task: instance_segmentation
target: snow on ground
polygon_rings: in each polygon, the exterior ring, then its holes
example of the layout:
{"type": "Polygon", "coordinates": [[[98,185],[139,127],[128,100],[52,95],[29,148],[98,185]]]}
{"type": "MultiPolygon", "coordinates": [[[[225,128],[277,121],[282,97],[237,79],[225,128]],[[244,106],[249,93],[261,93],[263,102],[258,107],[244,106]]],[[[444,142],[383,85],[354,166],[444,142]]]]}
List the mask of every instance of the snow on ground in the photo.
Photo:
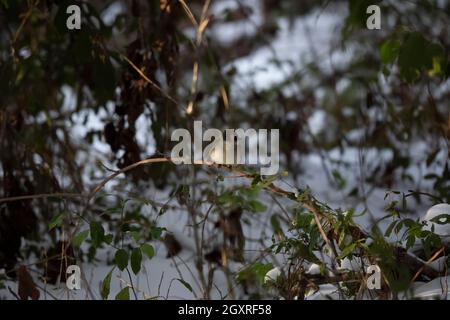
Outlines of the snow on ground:
{"type": "MultiPolygon", "coordinates": [[[[291,23],[284,19],[278,21],[279,31],[270,48],[261,48],[249,56],[237,60],[233,64],[237,69],[240,76],[231,89],[238,95],[250,84],[259,89],[266,88],[287,76],[293,66],[298,69],[314,58],[311,54],[311,45],[319,56],[327,57],[323,63],[333,65],[346,59],[346,54],[328,56],[331,47],[339,36],[339,20],[334,12],[338,8],[333,7],[320,13],[314,12],[291,23]],[[271,63],[275,57],[284,62],[280,65],[271,63]]],[[[132,282],[138,290],[137,294],[139,298],[159,298],[181,299],[198,298],[199,286],[194,260],[195,246],[190,229],[186,226],[189,222],[185,213],[174,211],[168,211],[159,221],[160,226],[167,227],[183,244],[183,250],[179,256],[173,259],[167,258],[164,246],[160,243],[154,243],[156,254],[152,260],[145,260],[143,267],[144,272],[138,276],[131,275],[131,282],[127,273],[115,270],[112,277],[110,298],[114,297],[124,286],[132,282]],[[178,279],[182,279],[191,284],[193,292],[189,291],[178,279]]],[[[321,158],[316,154],[302,155],[300,163],[304,171],[298,181],[287,180],[290,185],[296,184],[301,187],[309,186],[317,197],[332,206],[344,209],[355,208],[360,213],[366,206],[370,208],[369,214],[357,219],[358,223],[367,227],[376,219],[382,217],[388,200],[384,200],[385,190],[375,189],[368,195],[365,204],[347,197],[348,189],[337,191],[329,187],[330,183],[321,158]]],[[[82,289],[78,291],[67,290],[63,284],[56,286],[47,286],[47,290],[41,290],[41,299],[100,299],[100,283],[111,269],[105,262],[112,259],[101,251],[95,263],[81,263],[83,277],[82,289]]],[[[230,41],[241,35],[255,33],[261,21],[261,14],[257,0],[246,2],[256,12],[251,21],[230,23],[213,28],[212,35],[223,42],[230,41]]],[[[102,122],[113,114],[113,106],[110,102],[105,110],[100,110],[97,114],[92,112],[78,114],[71,129],[73,137],[82,141],[89,130],[102,130],[102,122]]],[[[348,179],[347,184],[348,188],[358,185],[359,174],[355,174],[359,158],[358,149],[347,148],[342,155],[337,150],[330,152],[329,157],[352,163],[342,174],[348,179]]],[[[80,163],[94,163],[99,160],[108,167],[115,167],[106,155],[111,151],[105,142],[95,139],[91,151],[76,160],[80,163]]],[[[415,296],[426,298],[445,295],[442,289],[450,278],[440,278],[427,283],[415,283],[415,296]]],[[[142,116],[137,121],[138,142],[150,154],[154,151],[152,137],[148,135],[150,125],[142,116]]],[[[261,216],[252,226],[244,225],[244,233],[250,238],[258,239],[268,224],[268,216],[261,216]]],[[[310,293],[307,298],[311,300],[320,299],[339,298],[336,286],[327,284],[320,286],[320,291],[310,293]]],[[[215,287],[211,293],[213,298],[218,299],[227,294],[227,281],[222,271],[216,271],[214,279],[215,287]]],[[[319,133],[326,125],[326,117],[322,111],[318,111],[308,120],[313,134],[319,133]]],[[[214,2],[212,9],[214,14],[219,16],[228,8],[235,8],[236,1],[227,1],[214,2]]],[[[63,92],[66,98],[65,108],[69,111],[74,109],[74,93],[64,87],[63,92]]],[[[6,289],[0,289],[0,298],[14,299],[13,295],[7,290],[8,286],[17,293],[17,283],[6,282],[6,289]]],[[[367,162],[380,157],[388,159],[393,156],[388,153],[366,151],[367,162]]],[[[249,257],[257,256],[259,244],[248,241],[247,250],[249,257]]],[[[361,266],[351,261],[345,261],[341,267],[345,269],[356,269],[361,266]]],[[[163,202],[169,197],[167,193],[151,194],[153,199],[163,202]]],[[[270,271],[268,278],[278,277],[281,272],[280,266],[270,271]]],[[[311,265],[308,273],[317,275],[320,271],[318,265],[311,265]]],[[[442,259],[433,262],[433,267],[442,268],[442,259]]],[[[410,152],[420,157],[420,145],[410,152]]],[[[121,8],[110,8],[112,18],[121,8]]],[[[104,191],[112,191],[115,184],[111,182],[104,191]]],[[[417,175],[421,168],[413,168],[411,173],[417,175]]],[[[85,182],[93,182],[87,173],[84,178],[85,182]]],[[[242,266],[237,264],[232,267],[237,271],[242,266]]],[[[388,222],[382,222],[382,229],[387,227],[388,222]]],[[[325,163],[328,168],[332,168],[332,163],[325,163]]],[[[270,244],[270,239],[264,239],[265,244],[270,244]]],[[[422,206],[421,211],[426,213],[426,207],[422,206]]],[[[210,239],[212,244],[219,239],[210,239]]],[[[44,285],[36,280],[43,289],[44,285]]]]}

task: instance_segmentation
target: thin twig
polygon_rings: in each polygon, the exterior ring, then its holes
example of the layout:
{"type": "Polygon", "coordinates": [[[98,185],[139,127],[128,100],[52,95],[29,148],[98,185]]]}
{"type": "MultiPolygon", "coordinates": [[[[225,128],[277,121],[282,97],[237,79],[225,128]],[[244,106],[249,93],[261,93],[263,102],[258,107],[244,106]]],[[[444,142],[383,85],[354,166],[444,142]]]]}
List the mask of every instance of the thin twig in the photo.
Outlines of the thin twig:
{"type": "Polygon", "coordinates": [[[0,203],[4,202],[8,202],[24,200],[29,200],[47,198],[78,198],[87,197],[87,195],[78,193],[47,193],[45,194],[39,194],[29,195],[17,196],[0,198],[0,203]]]}
{"type": "Polygon", "coordinates": [[[138,74],[147,82],[157,89],[160,93],[162,93],[164,97],[165,97],[176,105],[178,105],[178,102],[168,94],[164,91],[154,82],[143,73],[132,61],[128,59],[125,55],[121,54],[120,56],[133,67],[138,74]]]}
{"type": "Polygon", "coordinates": [[[445,247],[443,247],[435,253],[416,273],[413,278],[412,277],[411,283],[415,281],[427,266],[439,256],[445,249],[445,247]]]}

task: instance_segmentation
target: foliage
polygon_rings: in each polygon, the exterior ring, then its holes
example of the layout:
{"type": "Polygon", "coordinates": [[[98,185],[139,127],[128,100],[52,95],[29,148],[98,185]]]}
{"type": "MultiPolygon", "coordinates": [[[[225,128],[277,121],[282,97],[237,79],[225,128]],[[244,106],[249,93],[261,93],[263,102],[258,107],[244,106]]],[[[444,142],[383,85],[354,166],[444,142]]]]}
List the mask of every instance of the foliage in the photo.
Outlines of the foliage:
{"type": "MultiPolygon", "coordinates": [[[[363,298],[365,272],[343,272],[339,266],[348,259],[362,264],[377,263],[385,276],[379,297],[395,298],[416,280],[427,281],[442,275],[423,264],[447,251],[447,244],[415,214],[429,204],[450,202],[449,140],[450,128],[448,77],[450,73],[448,26],[450,6],[439,1],[294,1],[258,1],[260,13],[243,1],[221,10],[206,1],[151,0],[63,1],[1,0],[0,5],[0,193],[0,271],[0,291],[4,281],[18,281],[18,271],[36,256],[44,259],[35,266],[50,285],[62,279],[63,260],[95,264],[107,251],[106,263],[112,266],[101,282],[100,297],[127,300],[138,295],[131,279],[165,252],[175,265],[185,263],[178,253],[187,251],[172,229],[182,229],[195,241],[188,263],[192,263],[197,285],[180,277],[173,278],[197,298],[213,298],[215,273],[222,272],[227,280],[227,293],[220,292],[220,298],[282,296],[287,299],[305,298],[327,280],[343,284],[339,291],[341,298],[363,298]],[[192,128],[193,121],[201,119],[208,128],[280,128],[281,174],[263,178],[250,166],[176,166],[165,160],[171,149],[170,133],[176,128],[192,128]],[[324,57],[311,42],[306,45],[312,54],[300,66],[272,48],[286,21],[294,33],[297,20],[331,13],[338,13],[340,38],[336,44],[332,40],[324,57]],[[252,75],[239,68],[239,62],[268,49],[274,56],[262,67],[284,71],[283,79],[257,86],[252,75]],[[313,156],[320,161],[327,190],[346,199],[340,207],[318,197],[319,190],[306,186],[321,175],[306,164],[313,156]],[[384,218],[374,220],[366,199],[379,190],[397,198],[386,205],[384,218]],[[258,14],[253,33],[239,33],[228,41],[222,40],[219,28],[253,21],[258,14]],[[367,5],[381,5],[383,30],[366,31],[367,5]],[[75,3],[82,8],[82,30],[67,30],[66,6],[75,3]],[[264,285],[264,275],[276,265],[285,273],[279,282],[264,285]],[[110,292],[117,272],[123,276],[120,292],[110,292]],[[128,170],[128,166],[149,158],[162,160],[128,170]],[[322,125],[312,129],[310,122],[318,115],[324,116],[322,125]],[[178,215],[176,228],[166,223],[168,215],[178,215]],[[317,264],[320,274],[308,274],[307,268],[317,264]],[[372,225],[358,225],[360,219],[371,220],[372,225]],[[421,249],[412,256],[407,253],[419,245],[421,249]],[[262,229],[256,240],[252,231],[262,229]],[[348,160],[353,152],[357,161],[348,160]],[[32,195],[25,199],[10,198],[32,195]]],[[[431,220],[438,224],[450,224],[449,216],[443,215],[431,220]]]]}

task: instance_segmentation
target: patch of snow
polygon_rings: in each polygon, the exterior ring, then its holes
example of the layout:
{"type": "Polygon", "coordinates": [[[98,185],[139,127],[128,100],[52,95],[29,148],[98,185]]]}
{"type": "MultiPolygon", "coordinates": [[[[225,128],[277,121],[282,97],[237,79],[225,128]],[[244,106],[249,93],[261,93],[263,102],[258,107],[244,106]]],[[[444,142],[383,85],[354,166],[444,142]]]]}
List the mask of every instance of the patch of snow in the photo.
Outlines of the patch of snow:
{"type": "Polygon", "coordinates": [[[275,267],[267,272],[264,278],[264,283],[266,283],[275,282],[281,275],[281,270],[277,267],[275,267]]]}
{"type": "Polygon", "coordinates": [[[417,298],[426,299],[449,299],[450,295],[448,289],[450,281],[450,277],[440,277],[431,281],[416,288],[414,296],[417,298]]]}
{"type": "Polygon", "coordinates": [[[447,260],[450,258],[447,256],[443,256],[429,263],[429,266],[435,269],[436,271],[440,272],[444,272],[447,267],[447,260]]]}
{"type": "Polygon", "coordinates": [[[342,270],[359,271],[357,272],[362,271],[361,264],[361,262],[356,259],[350,260],[350,259],[346,257],[347,258],[342,259],[340,267],[337,267],[338,270],[342,270]]]}
{"type": "Polygon", "coordinates": [[[432,226],[434,227],[434,232],[438,235],[442,236],[443,237],[449,237],[450,235],[450,224],[440,224],[433,222],[431,222],[432,219],[437,217],[437,216],[445,214],[446,215],[450,215],[450,205],[446,203],[440,203],[442,204],[437,204],[431,207],[426,213],[423,219],[423,221],[427,221],[427,225],[424,229],[431,230],[432,226]]]}
{"type": "Polygon", "coordinates": [[[319,275],[320,273],[320,267],[319,265],[314,263],[315,264],[312,264],[306,272],[307,274],[314,275],[319,275]]]}
{"type": "Polygon", "coordinates": [[[319,290],[315,292],[311,292],[306,295],[305,299],[308,300],[337,300],[340,298],[337,287],[331,284],[322,284],[324,285],[319,285],[319,290]]]}

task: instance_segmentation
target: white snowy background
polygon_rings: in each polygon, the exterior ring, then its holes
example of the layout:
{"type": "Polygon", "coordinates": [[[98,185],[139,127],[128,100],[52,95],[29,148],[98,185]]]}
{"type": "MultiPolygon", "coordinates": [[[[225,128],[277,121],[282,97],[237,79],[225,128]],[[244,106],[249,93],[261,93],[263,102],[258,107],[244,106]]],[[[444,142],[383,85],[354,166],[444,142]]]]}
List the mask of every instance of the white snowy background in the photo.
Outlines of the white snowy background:
{"type": "MultiPolygon", "coordinates": [[[[340,40],[340,29],[345,11],[344,7],[331,4],[324,10],[317,10],[293,21],[278,19],[279,30],[271,48],[264,47],[249,55],[232,63],[239,75],[231,90],[239,95],[250,82],[255,88],[266,88],[286,77],[292,65],[299,69],[314,58],[311,54],[311,45],[318,56],[323,57],[324,65],[334,65],[346,61],[346,51],[338,52],[330,49],[340,40]],[[275,51],[278,60],[287,61],[283,66],[271,63],[275,51]]],[[[154,259],[144,261],[141,273],[137,276],[132,275],[133,284],[140,299],[159,297],[171,299],[188,299],[197,298],[200,290],[193,259],[195,245],[186,228],[187,218],[179,212],[171,210],[159,220],[160,225],[167,227],[184,246],[180,254],[172,259],[166,257],[166,249],[161,243],[153,242],[156,252],[154,259]],[[181,282],[174,280],[181,277],[193,287],[192,293],[181,282]]],[[[295,183],[301,187],[310,186],[315,196],[335,208],[363,210],[366,205],[371,213],[355,220],[362,226],[368,226],[373,220],[385,216],[384,208],[390,199],[385,199],[385,190],[376,189],[367,195],[366,204],[349,200],[346,196],[348,190],[337,191],[329,187],[329,182],[323,166],[323,159],[317,154],[301,155],[304,172],[295,183]]],[[[111,252],[105,249],[97,253],[95,262],[81,264],[82,276],[81,290],[69,290],[62,284],[55,286],[46,286],[33,274],[41,292],[41,299],[101,299],[100,292],[101,282],[113,266],[106,263],[112,259],[111,252]]],[[[254,34],[261,21],[261,9],[258,0],[250,0],[245,3],[254,10],[251,21],[239,22],[231,22],[225,25],[216,25],[209,31],[212,36],[224,42],[231,41],[244,34],[254,34]]],[[[107,106],[108,111],[102,109],[96,114],[90,111],[78,113],[71,130],[72,137],[81,141],[90,130],[103,130],[103,120],[113,113],[114,107],[112,103],[107,106]]],[[[349,179],[348,186],[356,185],[358,177],[355,171],[359,166],[359,150],[347,148],[344,153],[333,149],[329,154],[329,158],[354,163],[342,175],[349,179]]],[[[80,155],[79,163],[94,163],[99,160],[108,167],[114,167],[109,158],[110,148],[106,143],[95,138],[94,143],[88,153],[80,155]]],[[[414,283],[415,296],[425,298],[445,297],[445,287],[450,277],[436,279],[428,283],[414,283]]],[[[154,145],[151,135],[148,135],[150,125],[143,114],[137,121],[137,139],[139,144],[146,147],[146,151],[150,154],[154,151],[154,145]]],[[[129,275],[116,269],[112,277],[110,298],[114,297],[123,287],[129,284],[129,275]]],[[[326,129],[327,119],[323,111],[316,111],[308,121],[312,133],[317,134],[326,129]]],[[[249,227],[244,225],[246,237],[258,238],[268,223],[270,215],[261,217],[249,227]]],[[[217,287],[211,291],[212,299],[221,299],[227,290],[227,282],[222,272],[216,272],[214,282],[217,287]]],[[[340,298],[334,285],[322,285],[320,291],[309,295],[308,299],[340,298]]],[[[222,16],[226,10],[235,8],[237,4],[232,0],[214,1],[210,11],[216,16],[222,16]]],[[[112,5],[103,16],[104,22],[112,21],[122,10],[120,6],[112,5]]],[[[421,150],[426,147],[418,142],[411,150],[411,154],[417,163],[424,163],[421,150]]],[[[381,157],[387,160],[394,156],[388,152],[384,153],[365,150],[366,161],[381,157]]],[[[68,88],[64,88],[65,100],[65,109],[70,110],[74,108],[74,93],[68,88]]],[[[150,195],[155,201],[164,202],[169,198],[168,192],[156,192],[150,195]]],[[[429,207],[426,203],[416,207],[416,215],[424,218],[429,207]]],[[[281,258],[280,264],[267,275],[268,279],[278,277],[283,267],[281,258]]],[[[6,288],[0,291],[0,298],[16,299],[6,288]]],[[[340,267],[352,269],[360,267],[348,260],[340,267]]],[[[409,170],[413,176],[419,174],[422,168],[412,165],[409,170]]],[[[17,293],[17,283],[7,281],[6,286],[17,293]]],[[[280,183],[281,188],[289,189],[294,182],[286,178],[288,183],[280,183]]],[[[87,171],[83,179],[88,184],[93,182],[87,171]]],[[[438,156],[444,161],[447,153],[444,148],[438,156]]],[[[309,273],[318,273],[318,266],[312,265],[309,273]]],[[[113,190],[115,182],[111,181],[105,190],[113,190]]],[[[248,244],[247,250],[257,249],[257,244],[248,244]]],[[[388,220],[381,223],[381,229],[387,228],[388,220]]],[[[448,228],[442,231],[443,236],[450,236],[448,228]]],[[[433,266],[439,269],[441,260],[434,262],[433,266]]],[[[235,269],[239,269],[242,265],[236,264],[235,269]]],[[[401,189],[409,186],[396,186],[401,189]]],[[[324,165],[332,166],[331,162],[324,165]]],[[[45,121],[44,114],[41,121],[45,121]]]]}

